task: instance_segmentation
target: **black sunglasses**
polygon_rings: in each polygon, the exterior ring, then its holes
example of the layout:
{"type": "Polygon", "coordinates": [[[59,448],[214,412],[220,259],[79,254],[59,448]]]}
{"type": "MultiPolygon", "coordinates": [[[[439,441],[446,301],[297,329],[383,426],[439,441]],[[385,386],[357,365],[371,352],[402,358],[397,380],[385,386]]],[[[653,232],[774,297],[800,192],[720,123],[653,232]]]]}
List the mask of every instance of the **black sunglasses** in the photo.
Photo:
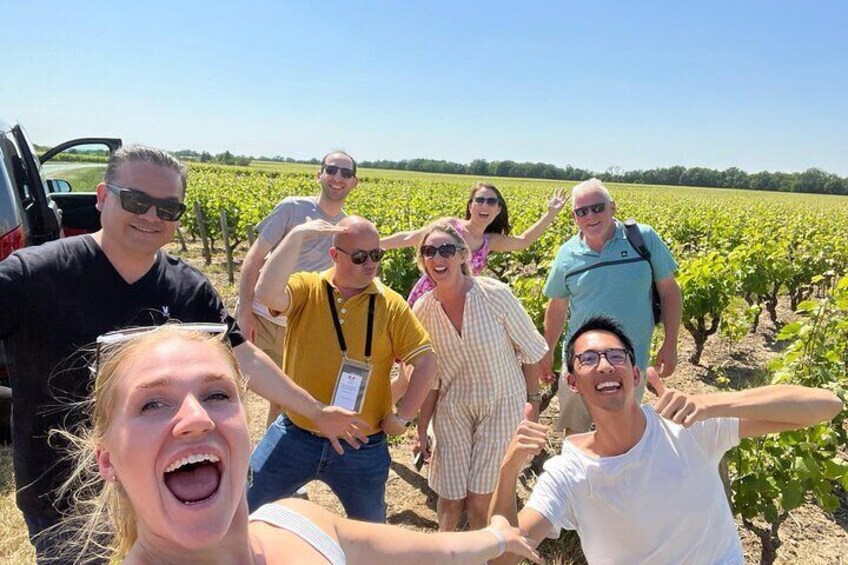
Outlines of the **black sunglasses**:
{"type": "Polygon", "coordinates": [[[323,172],[330,176],[335,176],[338,171],[341,175],[344,179],[349,179],[353,177],[355,173],[352,169],[330,165],[323,165],[323,172]]]}
{"type": "Polygon", "coordinates": [[[147,213],[152,206],[156,206],[156,214],[159,219],[166,221],[177,221],[186,212],[186,206],[181,202],[171,199],[159,199],[152,197],[141,191],[125,188],[111,184],[106,184],[107,189],[113,193],[119,196],[121,207],[128,212],[139,215],[147,213]]]}
{"type": "Polygon", "coordinates": [[[629,356],[629,351],[619,348],[611,348],[604,351],[600,351],[588,350],[574,356],[580,362],[582,366],[590,367],[594,367],[598,365],[602,356],[606,358],[608,362],[612,365],[620,366],[625,364],[629,356]]]}
{"type": "Polygon", "coordinates": [[[422,256],[429,259],[434,257],[437,253],[442,257],[448,259],[454,257],[457,252],[463,248],[453,244],[446,243],[437,247],[430,245],[423,245],[420,249],[422,256]]]}
{"type": "Polygon", "coordinates": [[[574,209],[573,211],[575,215],[579,217],[583,217],[587,215],[590,210],[596,214],[600,214],[605,210],[606,206],[605,202],[599,203],[574,209]]]}
{"type": "Polygon", "coordinates": [[[500,203],[498,197],[487,197],[477,196],[473,198],[474,202],[478,204],[486,204],[490,206],[494,206],[500,203]]]}
{"type": "Polygon", "coordinates": [[[369,257],[375,263],[379,263],[387,250],[381,248],[373,249],[369,251],[363,250],[359,250],[351,253],[341,248],[336,247],[337,250],[349,255],[353,264],[358,265],[364,264],[369,257]]]}

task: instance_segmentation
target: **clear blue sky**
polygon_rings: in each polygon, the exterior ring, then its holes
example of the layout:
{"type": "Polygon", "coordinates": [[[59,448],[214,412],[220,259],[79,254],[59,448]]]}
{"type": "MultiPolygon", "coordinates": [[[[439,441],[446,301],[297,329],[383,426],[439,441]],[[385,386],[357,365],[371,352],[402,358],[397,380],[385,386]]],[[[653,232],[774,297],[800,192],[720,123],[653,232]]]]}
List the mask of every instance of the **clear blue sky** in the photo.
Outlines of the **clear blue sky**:
{"type": "Polygon", "coordinates": [[[427,157],[466,162],[476,158],[539,161],[603,170],[614,165],[627,169],[674,165],[794,171],[816,166],[845,177],[848,167],[848,1],[584,2],[391,2],[180,2],[31,2],[0,0],[2,79],[0,83],[0,119],[21,121],[37,143],[54,144],[75,136],[108,135],[167,148],[309,158],[339,147],[362,159],[427,157]]]}

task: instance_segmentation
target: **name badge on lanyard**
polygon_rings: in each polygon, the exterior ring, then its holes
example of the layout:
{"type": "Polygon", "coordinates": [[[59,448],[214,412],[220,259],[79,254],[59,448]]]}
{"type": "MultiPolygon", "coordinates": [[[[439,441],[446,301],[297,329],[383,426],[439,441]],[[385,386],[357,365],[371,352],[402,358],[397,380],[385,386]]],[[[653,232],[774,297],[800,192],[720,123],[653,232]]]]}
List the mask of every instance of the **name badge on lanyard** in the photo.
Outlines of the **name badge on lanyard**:
{"type": "Polygon", "coordinates": [[[333,393],[331,405],[340,407],[356,412],[360,412],[364,403],[367,388],[371,372],[371,350],[373,334],[373,324],[376,295],[370,294],[369,301],[368,317],[365,350],[365,362],[348,359],[347,348],[335,304],[332,287],[325,280],[325,287],[337,337],[342,354],[342,360],[333,393]]]}

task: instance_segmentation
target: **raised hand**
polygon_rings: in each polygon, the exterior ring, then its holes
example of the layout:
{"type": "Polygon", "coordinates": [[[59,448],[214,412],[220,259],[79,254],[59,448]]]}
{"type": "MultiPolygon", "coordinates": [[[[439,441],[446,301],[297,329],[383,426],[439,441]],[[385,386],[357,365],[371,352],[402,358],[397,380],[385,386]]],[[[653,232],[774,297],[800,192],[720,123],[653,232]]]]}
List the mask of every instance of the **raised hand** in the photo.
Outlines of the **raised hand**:
{"type": "Polygon", "coordinates": [[[520,472],[537,455],[542,451],[547,441],[547,426],[527,420],[523,420],[519,425],[517,430],[506,451],[503,461],[503,467],[511,467],[513,472],[520,472]]]}
{"type": "Polygon", "coordinates": [[[659,397],[654,407],[658,415],[675,423],[688,427],[696,422],[707,418],[706,406],[699,395],[690,395],[674,389],[666,388],[664,383],[657,373],[654,367],[649,367],[647,373],[648,384],[652,386],[659,397]]]}
{"type": "Polygon", "coordinates": [[[307,216],[306,221],[294,227],[291,231],[296,232],[304,239],[308,239],[321,236],[333,235],[339,233],[343,233],[347,228],[335,225],[320,219],[313,220],[307,216]]]}
{"type": "Polygon", "coordinates": [[[548,210],[553,213],[559,213],[568,201],[570,197],[567,192],[566,188],[561,187],[555,190],[548,203],[548,210]]]}

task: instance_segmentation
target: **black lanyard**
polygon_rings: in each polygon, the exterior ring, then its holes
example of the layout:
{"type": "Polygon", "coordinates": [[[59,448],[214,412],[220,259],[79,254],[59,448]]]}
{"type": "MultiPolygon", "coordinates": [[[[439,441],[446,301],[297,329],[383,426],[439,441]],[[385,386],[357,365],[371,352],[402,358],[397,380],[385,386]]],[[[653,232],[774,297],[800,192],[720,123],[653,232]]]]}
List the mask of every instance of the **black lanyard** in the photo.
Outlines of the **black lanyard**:
{"type": "MultiPolygon", "coordinates": [[[[333,319],[335,329],[341,351],[344,357],[347,357],[347,348],[335,304],[333,290],[330,284],[325,281],[325,285],[329,304],[333,319]]],[[[373,325],[375,305],[376,294],[371,294],[369,298],[369,302],[365,351],[365,361],[369,363],[371,356],[371,352],[373,332],[373,325]]]]}

